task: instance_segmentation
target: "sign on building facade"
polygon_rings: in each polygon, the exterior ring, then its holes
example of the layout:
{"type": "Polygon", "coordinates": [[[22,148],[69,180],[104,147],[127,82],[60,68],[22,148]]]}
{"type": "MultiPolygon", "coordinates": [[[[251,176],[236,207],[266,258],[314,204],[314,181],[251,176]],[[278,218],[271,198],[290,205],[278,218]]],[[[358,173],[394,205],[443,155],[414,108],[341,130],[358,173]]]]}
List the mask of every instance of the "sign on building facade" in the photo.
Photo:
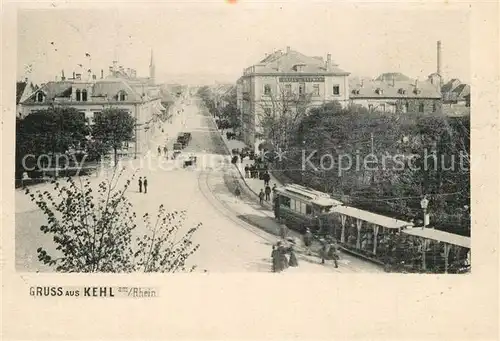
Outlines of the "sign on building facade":
{"type": "Polygon", "coordinates": [[[279,82],[285,83],[296,82],[324,82],[325,80],[326,79],[322,76],[316,76],[314,77],[279,77],[279,82]]]}

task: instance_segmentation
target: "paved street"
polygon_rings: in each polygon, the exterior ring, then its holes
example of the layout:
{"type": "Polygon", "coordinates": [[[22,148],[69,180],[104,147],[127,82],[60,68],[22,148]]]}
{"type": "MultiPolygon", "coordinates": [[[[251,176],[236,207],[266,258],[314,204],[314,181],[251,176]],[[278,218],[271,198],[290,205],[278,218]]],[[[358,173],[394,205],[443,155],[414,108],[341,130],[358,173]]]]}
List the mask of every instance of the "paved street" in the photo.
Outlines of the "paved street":
{"type": "MultiPolygon", "coordinates": [[[[210,117],[204,115],[200,110],[196,99],[189,99],[177,104],[180,109],[180,115],[175,116],[172,124],[165,124],[163,133],[153,139],[151,156],[133,161],[127,167],[124,178],[131,176],[136,168],[137,172],[135,182],[138,176],[147,176],[149,184],[147,194],[139,193],[135,183],[127,194],[134,206],[138,217],[147,212],[153,215],[160,204],[164,204],[168,210],[187,210],[187,229],[200,221],[203,225],[193,239],[201,245],[199,250],[188,262],[197,265],[199,271],[218,272],[269,272],[271,267],[270,258],[271,246],[276,240],[275,236],[246,222],[248,217],[259,220],[266,226],[272,219],[269,212],[261,208],[249,198],[236,199],[229,191],[224,181],[224,174],[235,171],[229,162],[229,157],[224,155],[224,146],[210,117]],[[192,132],[192,141],[182,154],[195,154],[198,158],[197,166],[183,169],[181,162],[168,161],[162,156],[157,155],[156,147],[165,143],[167,136],[174,139],[178,130],[192,132]]],[[[36,250],[40,245],[53,251],[53,243],[50,237],[43,234],[38,228],[44,223],[44,218],[40,211],[28,200],[23,191],[16,191],[16,268],[21,271],[49,271],[37,261],[36,250]]],[[[318,264],[318,258],[299,256],[299,267],[286,270],[289,272],[380,272],[379,268],[371,264],[349,256],[343,257],[339,270],[330,265],[324,266],[318,264]]],[[[91,180],[94,186],[107,174],[103,173],[98,176],[92,176],[91,180]]],[[[38,185],[37,189],[50,189],[50,185],[38,185]]],[[[170,140],[169,151],[172,151],[170,140]]]]}

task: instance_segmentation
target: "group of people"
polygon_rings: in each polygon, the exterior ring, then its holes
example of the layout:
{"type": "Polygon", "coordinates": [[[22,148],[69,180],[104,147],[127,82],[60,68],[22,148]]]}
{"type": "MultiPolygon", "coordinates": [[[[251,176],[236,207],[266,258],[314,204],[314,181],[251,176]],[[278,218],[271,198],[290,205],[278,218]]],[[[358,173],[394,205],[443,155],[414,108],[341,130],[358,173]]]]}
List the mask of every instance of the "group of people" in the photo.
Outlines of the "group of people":
{"type": "Polygon", "coordinates": [[[272,247],[271,259],[272,257],[272,272],[281,272],[290,267],[298,267],[298,261],[294,251],[293,246],[285,247],[280,240],[274,245],[272,247]],[[286,257],[288,253],[289,257],[286,257]]]}
{"type": "Polygon", "coordinates": [[[144,188],[144,193],[147,193],[148,182],[146,177],[145,176],[143,180],[142,177],[139,177],[138,181],[139,193],[141,193],[143,192],[142,189],[144,188]]]}
{"type": "Polygon", "coordinates": [[[277,186],[274,184],[272,188],[269,185],[269,183],[266,183],[265,188],[260,190],[259,195],[259,200],[261,205],[263,204],[264,200],[267,201],[271,201],[271,193],[273,193],[273,201],[275,196],[277,186]]]}
{"type": "Polygon", "coordinates": [[[270,181],[270,177],[269,173],[266,168],[259,163],[259,164],[253,163],[255,164],[249,165],[251,166],[246,165],[244,168],[245,172],[245,177],[248,178],[257,179],[261,179],[268,182],[270,181]]]}
{"type": "Polygon", "coordinates": [[[158,156],[161,156],[162,155],[162,151],[163,151],[163,155],[168,158],[168,150],[167,146],[164,146],[162,150],[161,146],[158,146],[157,151],[158,149],[158,156]]]}

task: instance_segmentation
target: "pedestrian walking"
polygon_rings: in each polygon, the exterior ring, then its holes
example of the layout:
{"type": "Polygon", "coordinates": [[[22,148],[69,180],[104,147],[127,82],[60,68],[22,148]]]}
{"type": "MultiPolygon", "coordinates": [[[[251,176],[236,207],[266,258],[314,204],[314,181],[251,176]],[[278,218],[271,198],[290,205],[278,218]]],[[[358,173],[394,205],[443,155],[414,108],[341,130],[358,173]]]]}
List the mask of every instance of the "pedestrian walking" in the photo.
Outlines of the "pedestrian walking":
{"type": "Polygon", "coordinates": [[[305,248],[306,246],[307,254],[309,255],[311,254],[310,247],[312,243],[313,236],[309,228],[307,228],[305,233],[303,237],[305,248]]]}
{"type": "Polygon", "coordinates": [[[249,169],[248,165],[245,165],[244,169],[245,173],[245,178],[249,178],[249,169]]]}
{"type": "Polygon", "coordinates": [[[138,180],[139,192],[142,193],[142,186],[143,184],[142,179],[140,176],[138,180]]]}
{"type": "Polygon", "coordinates": [[[336,240],[334,240],[334,242],[329,244],[328,256],[329,256],[328,258],[333,260],[335,268],[338,268],[338,259],[340,258],[339,255],[340,252],[336,240]]]}
{"type": "Polygon", "coordinates": [[[297,267],[298,265],[298,261],[294,250],[292,245],[289,250],[290,257],[289,260],[288,265],[291,267],[297,267]]]}
{"type": "Polygon", "coordinates": [[[268,171],[266,171],[263,176],[264,184],[266,186],[268,186],[270,181],[270,173],[269,175],[268,171]]]}
{"type": "Polygon", "coordinates": [[[263,201],[264,201],[265,194],[263,190],[264,189],[261,189],[259,195],[259,200],[261,205],[263,205],[263,201]]]}
{"type": "Polygon", "coordinates": [[[320,240],[321,244],[321,248],[320,252],[321,260],[321,264],[325,264],[325,259],[327,258],[328,252],[328,245],[324,239],[322,239],[320,240]]]}
{"type": "Polygon", "coordinates": [[[146,177],[144,177],[143,186],[144,184],[144,192],[146,195],[147,191],[148,182],[146,177]]]}
{"type": "Polygon", "coordinates": [[[168,156],[168,150],[167,146],[164,146],[163,149],[164,154],[167,158],[168,156]]]}
{"type": "Polygon", "coordinates": [[[273,245],[272,248],[271,259],[272,257],[272,271],[275,272],[280,272],[279,253],[279,252],[276,245],[273,245]]]}
{"type": "Polygon", "coordinates": [[[288,260],[286,256],[286,251],[285,247],[280,243],[282,242],[278,242],[278,247],[279,265],[280,272],[288,268],[288,260]]]}
{"type": "Polygon", "coordinates": [[[265,188],[265,199],[266,201],[270,201],[270,199],[271,189],[269,185],[268,184],[265,188]]]}
{"type": "Polygon", "coordinates": [[[288,227],[283,223],[281,223],[280,226],[280,237],[285,241],[288,236],[288,227]]]}
{"type": "Polygon", "coordinates": [[[239,187],[236,187],[235,191],[236,201],[238,200],[241,194],[241,189],[240,191],[239,187]]]}

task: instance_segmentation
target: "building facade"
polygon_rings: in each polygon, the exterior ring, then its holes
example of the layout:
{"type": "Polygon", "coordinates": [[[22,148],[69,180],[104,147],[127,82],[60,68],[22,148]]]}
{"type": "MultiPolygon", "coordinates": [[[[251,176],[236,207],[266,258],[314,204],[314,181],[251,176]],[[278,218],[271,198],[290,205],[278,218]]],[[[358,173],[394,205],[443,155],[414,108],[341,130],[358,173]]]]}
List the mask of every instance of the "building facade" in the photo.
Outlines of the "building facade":
{"type": "Polygon", "coordinates": [[[73,74],[73,78],[67,79],[63,76],[61,81],[52,81],[45,84],[21,102],[20,112],[22,117],[36,111],[48,109],[53,106],[66,106],[76,108],[87,120],[88,124],[92,125],[96,117],[105,109],[114,108],[125,110],[136,120],[136,124],[133,141],[126,143],[123,149],[130,154],[139,155],[150,149],[149,142],[155,131],[157,120],[166,112],[161,103],[160,87],[153,84],[152,77],[144,78],[138,78],[133,70],[120,67],[114,62],[107,77],[104,77],[102,70],[100,79],[94,76],[89,80],[82,80],[81,74],[73,74]]]}
{"type": "Polygon", "coordinates": [[[349,73],[339,68],[331,59],[331,54],[327,55],[326,61],[321,57],[309,57],[287,47],[286,51],[278,51],[268,55],[257,64],[244,69],[243,74],[237,82],[237,102],[241,115],[243,141],[248,145],[256,147],[260,143],[262,130],[260,123],[263,116],[270,113],[277,114],[284,114],[296,112],[300,107],[307,111],[312,107],[321,105],[327,102],[338,101],[345,106],[349,103],[349,86],[348,79],[349,73]]]}
{"type": "Polygon", "coordinates": [[[350,86],[350,103],[353,105],[360,105],[371,111],[375,111],[393,113],[436,113],[441,112],[442,108],[441,94],[438,86],[430,81],[419,82],[418,80],[413,80],[403,75],[396,77],[394,73],[392,80],[386,73],[373,80],[357,82],[356,80],[352,80],[350,86]]]}

